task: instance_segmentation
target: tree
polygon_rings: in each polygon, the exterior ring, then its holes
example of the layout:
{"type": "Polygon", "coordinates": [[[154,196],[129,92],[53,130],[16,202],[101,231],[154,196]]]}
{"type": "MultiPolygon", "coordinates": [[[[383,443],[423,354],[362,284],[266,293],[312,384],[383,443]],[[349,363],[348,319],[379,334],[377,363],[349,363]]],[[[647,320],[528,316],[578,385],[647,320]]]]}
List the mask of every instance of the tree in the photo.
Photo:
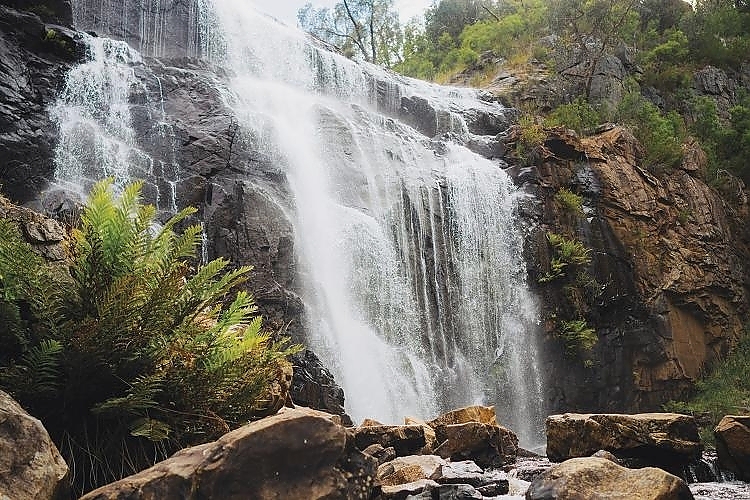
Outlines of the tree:
{"type": "Polygon", "coordinates": [[[334,46],[349,57],[360,57],[366,61],[390,67],[400,61],[403,36],[397,13],[394,7],[394,0],[342,0],[335,5],[333,9],[323,8],[316,9],[309,3],[299,10],[297,15],[300,26],[314,36],[334,46]]]}
{"type": "Polygon", "coordinates": [[[583,63],[587,66],[586,79],[586,96],[589,96],[594,73],[598,64],[608,51],[613,49],[620,42],[633,39],[639,20],[636,8],[639,4],[639,0],[553,0],[549,5],[550,25],[555,32],[579,54],[575,64],[583,63]]]}
{"type": "Polygon", "coordinates": [[[54,268],[35,255],[11,222],[0,219],[0,322],[10,327],[0,329],[0,386],[42,421],[71,468],[77,494],[145,468],[184,446],[211,440],[253,418],[264,404],[259,399],[280,368],[281,359],[295,350],[262,331],[251,294],[235,289],[246,281],[250,267],[228,270],[229,262],[220,258],[194,269],[195,249],[200,243],[200,225],[189,226],[179,235],[174,229],[196,210],[186,208],[161,227],[154,226],[155,207],[139,203],[141,184],[132,184],[116,199],[110,182],[95,186],[81,218],[81,226],[73,232],[72,263],[69,270],[54,268]]]}

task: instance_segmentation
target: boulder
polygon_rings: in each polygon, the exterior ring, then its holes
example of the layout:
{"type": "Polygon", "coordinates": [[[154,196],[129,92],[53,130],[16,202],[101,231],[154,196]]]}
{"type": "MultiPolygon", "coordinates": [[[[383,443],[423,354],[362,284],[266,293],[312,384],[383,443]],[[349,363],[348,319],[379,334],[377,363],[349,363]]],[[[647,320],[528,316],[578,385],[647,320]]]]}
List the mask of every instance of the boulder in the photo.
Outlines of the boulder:
{"type": "Polygon", "coordinates": [[[385,448],[381,445],[376,443],[369,446],[362,451],[366,454],[371,456],[376,459],[379,465],[394,460],[397,456],[394,448],[392,447],[385,448]]]}
{"type": "Polygon", "coordinates": [[[422,493],[409,497],[409,500],[415,499],[436,500],[464,500],[475,499],[480,500],[486,497],[482,493],[473,487],[467,484],[443,484],[436,486],[427,486],[422,493]]]}
{"type": "Polygon", "coordinates": [[[5,392],[0,391],[0,499],[27,500],[45,500],[66,498],[68,494],[68,467],[40,421],[29,414],[5,392]]]}
{"type": "Polygon", "coordinates": [[[429,488],[437,487],[441,486],[434,481],[427,479],[420,479],[413,482],[389,486],[382,486],[381,491],[381,498],[397,500],[402,500],[412,495],[416,495],[420,494],[429,488]]]}
{"type": "Polygon", "coordinates": [[[387,425],[370,425],[354,429],[354,440],[358,449],[363,450],[373,444],[379,444],[385,448],[393,447],[398,456],[405,456],[415,454],[426,445],[425,431],[422,425],[389,426],[387,425]]]}
{"type": "Polygon", "coordinates": [[[434,450],[435,454],[453,460],[471,460],[484,467],[499,466],[515,461],[518,449],[518,438],[513,432],[497,424],[494,407],[472,406],[448,412],[426,423],[434,429],[437,445],[434,450]]]}
{"type": "Polygon", "coordinates": [[[609,451],[619,458],[638,459],[649,465],[655,465],[677,470],[683,465],[699,457],[702,449],[699,438],[697,424],[692,416],[668,413],[658,413],[627,415],[621,414],[568,414],[548,416],[546,423],[547,435],[547,455],[551,461],[562,461],[570,458],[590,456],[600,450],[609,451]]]}
{"type": "Polygon", "coordinates": [[[693,496],[686,483],[681,479],[657,468],[628,469],[603,458],[590,457],[571,459],[556,465],[532,482],[526,494],[526,500],[553,500],[557,499],[574,500],[589,500],[605,498],[636,500],[692,500],[693,496]]]}
{"type": "Polygon", "coordinates": [[[410,483],[422,479],[437,479],[433,476],[440,476],[440,472],[443,466],[449,465],[443,458],[432,455],[413,455],[411,456],[399,457],[378,467],[377,477],[381,485],[388,486],[410,483]]]}
{"type": "Polygon", "coordinates": [[[750,481],[750,416],[724,416],[714,430],[714,434],[716,439],[716,447],[720,466],[725,469],[735,473],[738,479],[745,481],[750,481]]]}
{"type": "Polygon", "coordinates": [[[292,356],[291,360],[294,366],[292,385],[290,390],[292,399],[296,404],[321,410],[342,416],[344,421],[345,425],[352,425],[351,419],[346,413],[344,407],[344,391],[336,382],[333,376],[313,351],[307,349],[292,356]]]}
{"type": "Polygon", "coordinates": [[[278,414],[246,425],[223,436],[219,440],[180,451],[168,459],[144,471],[93,491],[82,498],[87,500],[163,499],[197,499],[201,498],[244,499],[345,499],[369,498],[375,479],[375,460],[360,452],[347,443],[347,430],[335,422],[335,416],[304,408],[285,409],[278,414]]]}
{"type": "Polygon", "coordinates": [[[515,461],[518,445],[518,440],[516,435],[504,427],[476,422],[468,422],[466,423],[441,426],[436,429],[437,440],[441,443],[435,450],[436,454],[452,460],[472,460],[482,467],[500,466],[515,461]]]}
{"type": "Polygon", "coordinates": [[[484,407],[486,406],[472,406],[450,411],[426,423],[431,427],[436,428],[443,425],[461,424],[471,422],[477,422],[490,425],[498,425],[496,418],[496,414],[494,406],[484,407]]]}
{"type": "Polygon", "coordinates": [[[406,425],[421,425],[424,431],[426,444],[419,452],[418,454],[433,454],[434,449],[437,445],[435,432],[433,428],[428,425],[427,423],[422,420],[415,418],[410,417],[406,417],[404,423],[406,425]]]}

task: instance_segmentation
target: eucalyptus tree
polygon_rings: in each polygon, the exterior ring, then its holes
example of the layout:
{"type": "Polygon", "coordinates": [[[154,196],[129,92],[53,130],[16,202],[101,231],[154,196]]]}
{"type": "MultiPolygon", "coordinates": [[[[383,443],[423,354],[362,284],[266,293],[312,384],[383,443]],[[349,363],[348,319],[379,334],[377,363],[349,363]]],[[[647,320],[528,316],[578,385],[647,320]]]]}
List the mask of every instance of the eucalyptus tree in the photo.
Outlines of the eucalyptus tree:
{"type": "Polygon", "coordinates": [[[300,27],[317,38],[332,45],[347,56],[390,67],[400,61],[403,35],[397,12],[394,7],[394,0],[341,0],[332,8],[316,8],[310,2],[299,10],[297,16],[300,27]]]}

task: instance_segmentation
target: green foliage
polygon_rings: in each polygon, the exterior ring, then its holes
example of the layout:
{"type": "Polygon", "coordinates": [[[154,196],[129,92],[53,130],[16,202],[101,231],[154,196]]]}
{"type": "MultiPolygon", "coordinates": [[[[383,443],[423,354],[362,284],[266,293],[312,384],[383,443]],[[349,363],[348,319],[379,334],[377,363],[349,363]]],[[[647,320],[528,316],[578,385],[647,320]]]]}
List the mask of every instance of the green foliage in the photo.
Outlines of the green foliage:
{"type": "Polygon", "coordinates": [[[590,328],[587,322],[581,318],[577,320],[559,321],[555,335],[564,341],[568,354],[579,354],[586,351],[590,351],[598,343],[598,337],[594,329],[590,328]]]}
{"type": "Polygon", "coordinates": [[[78,493],[143,468],[185,445],[206,441],[248,421],[263,407],[262,394],[279,369],[279,362],[295,349],[263,332],[252,296],[241,291],[228,303],[233,290],[246,281],[249,267],[229,270],[228,261],[219,258],[193,270],[196,247],[199,243],[200,226],[188,226],[181,235],[175,232],[176,225],[183,222],[195,209],[185,209],[156,230],[154,224],[155,208],[140,203],[140,184],[129,185],[116,199],[109,181],[95,185],[81,219],[81,226],[73,232],[71,274],[55,279],[49,265],[37,258],[7,221],[0,224],[4,237],[0,241],[0,280],[3,311],[10,317],[13,327],[0,333],[0,344],[10,347],[0,356],[0,385],[42,420],[70,464],[86,464],[88,475],[75,475],[74,482],[78,493]]]}
{"type": "Polygon", "coordinates": [[[554,251],[554,255],[551,260],[550,265],[550,271],[539,279],[540,284],[550,282],[565,276],[569,267],[578,268],[589,265],[591,261],[590,250],[584,246],[582,242],[574,239],[568,239],[561,235],[551,232],[547,234],[547,238],[554,251]]]}
{"type": "Polygon", "coordinates": [[[674,401],[665,406],[668,410],[699,415],[707,415],[711,423],[710,428],[716,425],[724,415],[750,415],[750,334],[746,333],[726,359],[717,363],[712,370],[697,382],[695,395],[687,401],[674,401]]]}
{"type": "Polygon", "coordinates": [[[561,188],[555,195],[554,200],[565,210],[576,215],[581,215],[583,212],[583,197],[565,188],[561,188]]]}
{"type": "Polygon", "coordinates": [[[666,114],[662,114],[658,107],[644,98],[637,92],[631,92],[625,95],[616,112],[616,116],[619,121],[629,126],[646,150],[646,160],[650,169],[655,170],[676,167],[681,161],[683,156],[682,143],[685,133],[685,127],[682,117],[673,110],[666,114]]]}
{"type": "Polygon", "coordinates": [[[399,62],[404,36],[394,4],[394,0],[341,0],[331,9],[326,7],[316,8],[309,2],[297,12],[297,16],[300,27],[314,36],[336,47],[348,57],[358,57],[371,62],[389,67],[399,62]]]}
{"type": "Polygon", "coordinates": [[[730,114],[729,119],[723,122],[719,118],[714,100],[705,96],[697,98],[692,103],[692,113],[695,118],[691,131],[700,139],[702,147],[706,151],[709,161],[707,176],[707,180],[718,188],[723,189],[728,180],[726,174],[731,174],[742,179],[746,184],[750,183],[750,168],[747,164],[747,159],[750,155],[750,94],[740,94],[738,98],[739,104],[729,109],[730,114]]]}
{"type": "Polygon", "coordinates": [[[684,18],[681,24],[681,28],[686,34],[689,40],[691,59],[703,64],[711,64],[724,67],[736,67],[750,59],[750,11],[745,4],[731,0],[697,0],[694,12],[684,18]]]}
{"type": "Polygon", "coordinates": [[[558,106],[547,118],[545,122],[548,127],[561,126],[572,129],[581,134],[596,127],[601,122],[601,118],[598,112],[588,101],[581,97],[578,97],[570,103],[558,106]]]}
{"type": "Polygon", "coordinates": [[[529,162],[531,154],[534,150],[542,145],[547,135],[542,126],[533,116],[527,115],[523,115],[519,120],[519,132],[515,147],[516,156],[523,162],[529,162]]]}
{"type": "Polygon", "coordinates": [[[684,32],[678,29],[672,29],[664,33],[666,39],[651,49],[643,52],[640,57],[640,61],[644,69],[644,84],[663,90],[672,90],[682,87],[688,87],[691,81],[692,75],[691,69],[685,63],[689,53],[688,39],[684,32]]]}

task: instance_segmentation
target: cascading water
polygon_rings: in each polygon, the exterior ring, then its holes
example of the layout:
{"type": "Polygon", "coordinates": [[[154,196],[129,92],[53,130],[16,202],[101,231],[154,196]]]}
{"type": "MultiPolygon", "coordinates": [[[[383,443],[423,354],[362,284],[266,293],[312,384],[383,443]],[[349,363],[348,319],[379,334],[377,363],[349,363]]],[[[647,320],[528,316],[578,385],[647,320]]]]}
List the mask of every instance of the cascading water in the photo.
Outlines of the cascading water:
{"type": "MultiPolygon", "coordinates": [[[[535,361],[534,331],[537,326],[534,301],[525,284],[522,239],[514,213],[519,194],[498,163],[482,158],[460,145],[473,138],[461,113],[467,109],[489,114],[504,112],[499,105],[482,102],[474,90],[445,88],[393,75],[372,65],[358,64],[310,43],[305,36],[251,10],[241,0],[196,0],[187,11],[196,32],[181,38],[201,41],[194,49],[228,72],[227,83],[219,89],[252,148],[284,169],[294,198],[296,246],[307,307],[309,343],[332,369],[346,393],[348,410],[355,419],[367,417],[394,423],[408,415],[426,418],[468,403],[496,404],[501,422],[515,430],[526,446],[539,443],[543,411],[541,375],[535,361]],[[405,98],[434,110],[434,119],[426,127],[433,140],[423,134],[398,119],[405,98]]],[[[92,38],[90,60],[70,73],[61,100],[52,112],[60,124],[61,140],[58,150],[58,178],[83,185],[105,175],[146,178],[154,186],[167,186],[154,194],[162,210],[177,209],[173,188],[180,169],[175,155],[156,158],[134,144],[127,94],[142,85],[131,71],[139,56],[118,42],[92,38]]],[[[163,96],[153,96],[153,139],[169,142],[168,153],[176,139],[163,115],[163,96]]],[[[123,26],[171,23],[140,8],[141,19],[121,15],[123,26]]],[[[147,50],[160,55],[171,52],[163,31],[144,39],[159,41],[147,50]]],[[[123,2],[122,11],[130,14],[132,5],[152,5],[147,1],[123,2]]],[[[111,14],[114,4],[102,0],[102,9],[111,14]]],[[[93,16],[77,7],[77,19],[93,16]]]]}
{"type": "Polygon", "coordinates": [[[226,100],[259,148],[285,166],[296,202],[298,248],[306,273],[310,341],[332,368],[344,388],[351,415],[395,422],[407,415],[426,417],[463,404],[503,402],[497,407],[503,421],[515,429],[524,443],[534,443],[542,410],[541,377],[534,360],[535,306],[525,286],[521,236],[513,212],[518,194],[498,164],[485,159],[454,143],[439,144],[386,115],[399,110],[402,96],[419,95],[438,111],[436,129],[467,140],[469,134],[463,118],[453,111],[478,100],[475,91],[443,88],[395,77],[371,65],[360,65],[310,44],[301,33],[278,25],[234,0],[215,0],[207,3],[204,48],[213,61],[233,71],[226,100]]]}

